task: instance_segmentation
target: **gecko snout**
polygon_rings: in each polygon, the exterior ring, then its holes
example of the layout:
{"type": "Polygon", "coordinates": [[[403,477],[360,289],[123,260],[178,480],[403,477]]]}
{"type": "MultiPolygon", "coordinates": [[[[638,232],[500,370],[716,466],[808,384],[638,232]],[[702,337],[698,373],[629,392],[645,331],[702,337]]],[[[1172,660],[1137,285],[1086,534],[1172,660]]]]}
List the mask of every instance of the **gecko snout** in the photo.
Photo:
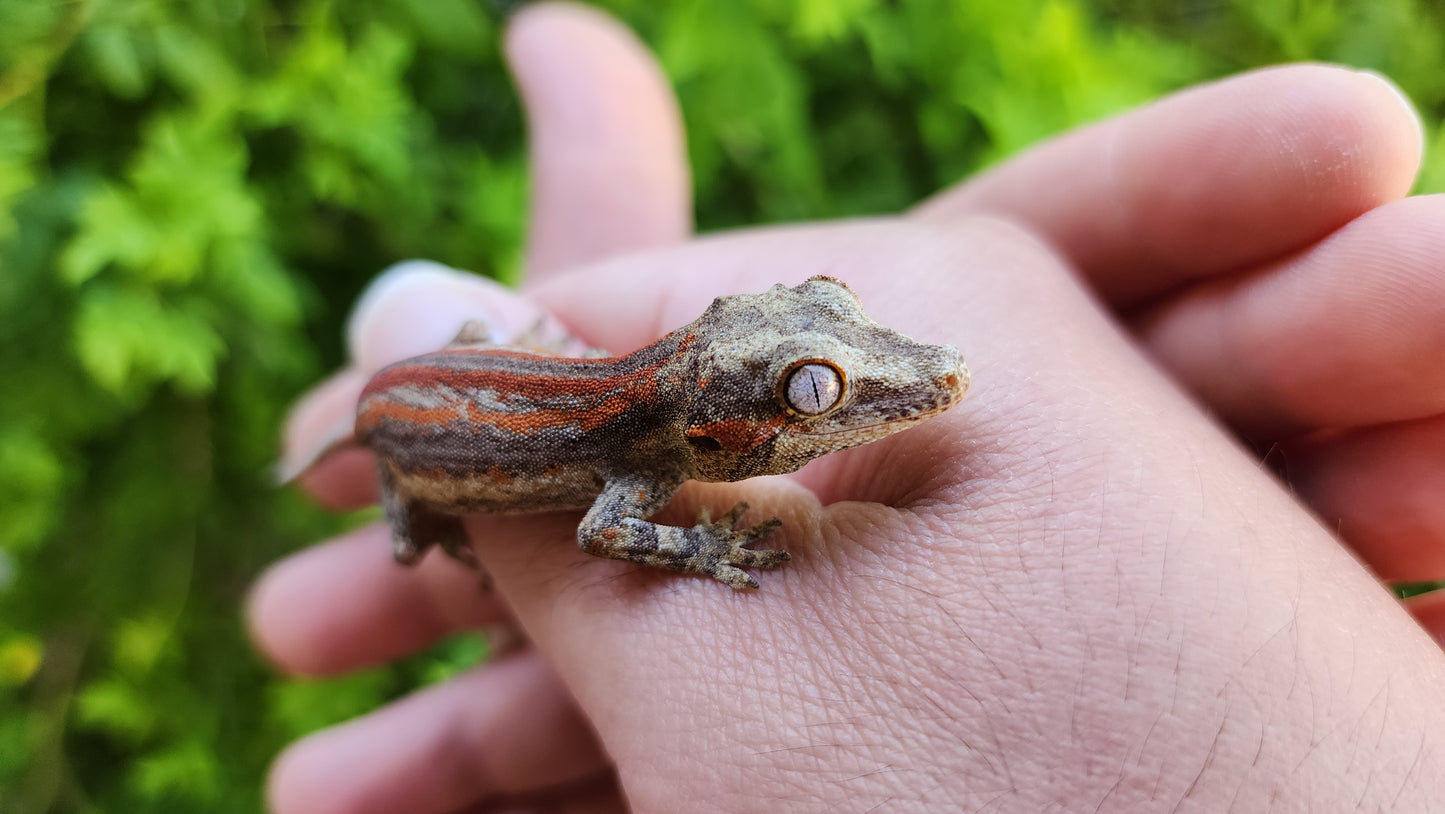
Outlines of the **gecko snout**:
{"type": "Polygon", "coordinates": [[[940,346],[943,358],[938,365],[944,370],[933,378],[933,384],[938,396],[938,406],[947,407],[961,400],[967,392],[970,384],[970,373],[962,354],[950,346],[940,346]]]}

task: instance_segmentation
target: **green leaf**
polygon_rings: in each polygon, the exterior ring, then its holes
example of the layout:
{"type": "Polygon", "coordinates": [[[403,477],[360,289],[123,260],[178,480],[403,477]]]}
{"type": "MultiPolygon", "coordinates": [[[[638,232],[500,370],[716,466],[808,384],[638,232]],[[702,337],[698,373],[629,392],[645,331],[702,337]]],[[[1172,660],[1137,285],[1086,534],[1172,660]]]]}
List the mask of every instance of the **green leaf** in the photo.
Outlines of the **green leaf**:
{"type": "Polygon", "coordinates": [[[22,195],[33,187],[36,181],[35,165],[40,151],[41,140],[36,124],[16,108],[6,109],[0,106],[0,242],[12,235],[16,225],[14,210],[22,195]]]}
{"type": "Polygon", "coordinates": [[[876,7],[878,0],[796,0],[792,32],[804,45],[815,46],[844,39],[862,18],[876,7]]]}
{"type": "Polygon", "coordinates": [[[206,806],[217,802],[221,794],[223,774],[215,751],[209,744],[189,740],[149,754],[140,759],[130,773],[131,785],[142,798],[153,801],[183,801],[206,806]]]}
{"type": "Polygon", "coordinates": [[[84,728],[101,731],[126,741],[136,743],[143,741],[155,731],[158,721],[157,710],[150,699],[125,681],[113,677],[92,682],[81,690],[76,699],[76,719],[84,728]]]}
{"type": "Polygon", "coordinates": [[[296,281],[280,264],[272,250],[257,241],[233,239],[217,244],[214,253],[211,285],[217,293],[217,297],[246,322],[256,325],[293,325],[301,320],[300,295],[296,281]]]}
{"type": "MultiPolygon", "coordinates": [[[[0,780],[15,775],[26,763],[29,749],[33,742],[34,715],[0,715],[0,780]]],[[[0,791],[6,787],[0,782],[0,791]]]]}
{"type": "Polygon", "coordinates": [[[83,42],[87,54],[93,65],[96,76],[116,95],[128,99],[138,98],[149,89],[151,77],[150,43],[145,32],[126,26],[109,24],[92,26],[87,31],[83,42]]]}
{"type": "Polygon", "coordinates": [[[429,44],[464,57],[474,57],[494,48],[494,29],[489,19],[484,15],[481,5],[471,0],[393,0],[415,27],[417,35],[429,44]]]}
{"type": "Polygon", "coordinates": [[[59,266],[63,278],[72,283],[81,283],[112,267],[132,279],[165,284],[184,284],[205,273],[216,244],[242,237],[254,237],[261,227],[262,211],[254,192],[245,187],[246,151],[239,139],[202,117],[165,117],[149,128],[143,150],[127,173],[128,184],[101,184],[86,198],[78,231],[62,253],[59,266]]]}
{"type": "Polygon", "coordinates": [[[473,633],[454,636],[433,647],[425,657],[422,669],[422,680],[429,684],[445,681],[475,667],[486,660],[491,654],[491,648],[487,639],[482,635],[473,633]]]}
{"type": "Polygon", "coordinates": [[[142,209],[142,205],[130,191],[111,185],[101,185],[87,196],[80,217],[80,228],[61,254],[58,266],[62,279],[72,284],[79,284],[93,277],[113,263],[129,267],[142,266],[156,252],[155,245],[158,240],[154,222],[142,209]]]}
{"type": "Polygon", "coordinates": [[[152,293],[95,286],[84,292],[75,325],[76,352],[83,366],[96,383],[113,392],[126,394],[159,382],[172,382],[186,392],[205,392],[214,385],[216,364],[226,347],[205,318],[178,305],[165,306],[152,293]]]}
{"type": "Polygon", "coordinates": [[[0,427],[0,491],[5,497],[0,503],[0,549],[15,551],[30,548],[40,543],[55,526],[65,471],[59,455],[36,434],[21,427],[0,427]]]}
{"type": "Polygon", "coordinates": [[[123,620],[114,634],[113,660],[117,669],[131,675],[142,676],[151,671],[173,643],[174,623],[167,619],[152,615],[140,618],[123,620]]]}
{"type": "Polygon", "coordinates": [[[171,83],[191,93],[206,106],[227,106],[235,104],[244,86],[242,78],[218,42],[209,39],[191,27],[176,25],[160,25],[153,30],[162,69],[171,83]]]}
{"type": "Polygon", "coordinates": [[[294,738],[343,722],[373,709],[385,699],[390,677],[386,671],[372,670],[332,679],[291,679],[278,684],[272,690],[269,706],[270,715],[294,738]]]}
{"type": "Polygon", "coordinates": [[[41,42],[52,35],[65,10],[60,3],[36,2],[32,0],[0,0],[0,17],[5,23],[0,29],[0,66],[8,67],[20,61],[21,54],[39,47],[41,42]]]}
{"type": "Polygon", "coordinates": [[[40,666],[44,653],[43,643],[35,636],[20,634],[13,634],[0,640],[0,686],[17,686],[28,682],[40,666]]]}

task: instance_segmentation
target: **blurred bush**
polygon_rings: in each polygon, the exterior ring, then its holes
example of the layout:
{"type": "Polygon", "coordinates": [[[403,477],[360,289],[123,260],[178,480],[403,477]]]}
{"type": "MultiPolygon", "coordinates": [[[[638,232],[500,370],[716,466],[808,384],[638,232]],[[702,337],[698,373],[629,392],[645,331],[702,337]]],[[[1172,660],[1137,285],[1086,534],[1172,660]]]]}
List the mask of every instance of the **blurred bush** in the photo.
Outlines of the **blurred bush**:
{"type": "MultiPolygon", "coordinates": [[[[526,197],[522,121],[499,54],[499,29],[511,3],[478,0],[0,0],[0,542],[0,810],[7,812],[256,812],[265,764],[284,742],[475,662],[482,648],[465,637],[398,666],[324,683],[277,679],[247,649],[238,610],[248,582],[269,560],[338,528],[338,522],[270,483],[277,426],[290,399],[341,360],[340,322],[357,292],[377,269],[404,257],[428,257],[507,280],[517,275],[526,197]]],[[[1434,147],[1421,186],[1445,187],[1439,123],[1445,89],[1440,8],[1423,0],[1183,0],[1165,5],[1141,0],[765,0],[657,3],[617,0],[608,3],[660,53],[684,105],[702,228],[896,210],[1038,139],[1205,79],[1280,60],[1323,59],[1376,69],[1404,86],[1425,115],[1434,147]]]]}

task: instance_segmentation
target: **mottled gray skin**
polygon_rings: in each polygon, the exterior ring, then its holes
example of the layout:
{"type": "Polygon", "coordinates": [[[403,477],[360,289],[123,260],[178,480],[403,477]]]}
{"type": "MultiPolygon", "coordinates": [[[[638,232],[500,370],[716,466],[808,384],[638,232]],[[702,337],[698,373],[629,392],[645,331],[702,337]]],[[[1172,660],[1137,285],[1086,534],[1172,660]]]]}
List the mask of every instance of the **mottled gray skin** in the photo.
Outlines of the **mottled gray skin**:
{"type": "Polygon", "coordinates": [[[484,333],[471,325],[449,349],[400,363],[379,373],[362,395],[356,439],[376,452],[399,561],[413,562],[433,543],[469,563],[476,563],[455,515],[471,511],[516,512],[589,507],[578,529],[579,545],[590,553],[714,578],[736,588],[757,587],[743,568],[775,568],[788,560],[787,552],[745,548],[781,524],[775,519],[739,531],[733,528],[747,506],[741,503],[715,523],[704,513],[690,529],[647,522],[687,480],[729,481],[794,471],[818,456],[883,438],[946,410],[962,398],[970,380],[961,355],[951,347],[918,343],[867,318],[852,290],[832,278],[816,278],[792,288],[779,285],[761,294],[718,297],[699,319],[626,357],[569,359],[476,343],[484,333]],[[793,390],[807,399],[789,402],[789,375],[804,365],[812,365],[793,390]]]}

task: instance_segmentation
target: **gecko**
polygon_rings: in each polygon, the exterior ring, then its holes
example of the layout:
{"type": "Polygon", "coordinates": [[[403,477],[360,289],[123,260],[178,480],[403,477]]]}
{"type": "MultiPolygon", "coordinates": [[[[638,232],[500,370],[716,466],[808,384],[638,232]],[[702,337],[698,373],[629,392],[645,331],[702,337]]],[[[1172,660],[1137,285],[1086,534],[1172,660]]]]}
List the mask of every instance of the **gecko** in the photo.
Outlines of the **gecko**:
{"type": "Polygon", "coordinates": [[[795,471],[814,458],[884,438],[946,411],[964,397],[971,377],[961,354],[951,346],[920,343],[868,319],[855,292],[836,278],[816,276],[793,288],[779,284],[764,293],[718,296],[697,320],[628,355],[571,358],[543,349],[491,344],[484,324],[469,322],[448,347],[380,369],[361,392],[352,435],[327,446],[298,470],[303,472],[338,448],[360,445],[374,452],[396,561],[413,565],[434,545],[470,567],[481,568],[466,538],[460,515],[472,512],[513,513],[585,509],[576,542],[588,554],[712,578],[738,590],[759,587],[746,569],[774,569],[791,560],[787,551],[749,548],[782,525],[778,518],[737,529],[749,505],[742,501],[714,520],[705,506],[691,528],[649,522],[687,481],[728,482],[795,471]]]}

